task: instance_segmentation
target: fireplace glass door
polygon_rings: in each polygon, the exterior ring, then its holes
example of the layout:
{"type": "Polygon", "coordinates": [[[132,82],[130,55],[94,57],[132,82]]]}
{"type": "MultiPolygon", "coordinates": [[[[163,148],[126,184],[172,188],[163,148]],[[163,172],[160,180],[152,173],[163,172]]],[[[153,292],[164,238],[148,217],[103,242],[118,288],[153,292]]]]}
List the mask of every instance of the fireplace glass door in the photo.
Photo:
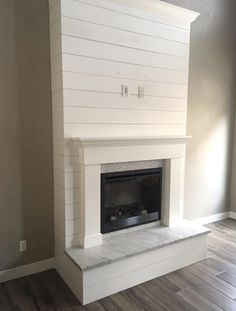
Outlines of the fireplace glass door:
{"type": "Polygon", "coordinates": [[[161,204],[162,182],[162,168],[150,169],[129,171],[110,173],[105,173],[101,175],[101,232],[106,233],[159,220],[161,217],[161,204]]]}

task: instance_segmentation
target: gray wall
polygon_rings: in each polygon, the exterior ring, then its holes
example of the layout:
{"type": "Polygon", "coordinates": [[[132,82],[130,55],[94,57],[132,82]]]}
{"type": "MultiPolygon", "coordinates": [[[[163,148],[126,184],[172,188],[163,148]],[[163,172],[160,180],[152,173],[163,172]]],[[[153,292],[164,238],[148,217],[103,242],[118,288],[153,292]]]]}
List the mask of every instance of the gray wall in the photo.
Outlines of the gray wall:
{"type": "Polygon", "coordinates": [[[51,112],[49,44],[48,17],[48,0],[0,0],[0,270],[48,258],[53,256],[53,221],[52,148],[51,112]],[[28,240],[28,251],[24,253],[19,253],[19,242],[22,238],[28,240]]]}
{"type": "Polygon", "coordinates": [[[199,218],[229,210],[230,184],[232,141],[232,133],[235,97],[235,63],[236,55],[235,50],[236,4],[234,0],[167,0],[167,2],[200,12],[200,17],[193,23],[192,28],[190,59],[189,92],[187,127],[187,134],[192,135],[194,139],[187,145],[186,162],[185,203],[185,217],[189,219],[199,218]]]}

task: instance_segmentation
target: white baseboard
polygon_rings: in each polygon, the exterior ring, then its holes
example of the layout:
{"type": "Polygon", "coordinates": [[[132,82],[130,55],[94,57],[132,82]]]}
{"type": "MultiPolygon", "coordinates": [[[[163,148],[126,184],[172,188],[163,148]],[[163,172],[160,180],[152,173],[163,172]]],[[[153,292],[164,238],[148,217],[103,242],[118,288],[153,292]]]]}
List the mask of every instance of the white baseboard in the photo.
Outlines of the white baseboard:
{"type": "Polygon", "coordinates": [[[220,213],[212,215],[205,217],[200,218],[193,220],[191,220],[191,222],[197,225],[204,225],[221,220],[228,218],[234,218],[230,216],[232,215],[230,214],[235,214],[235,220],[236,218],[236,213],[228,212],[222,212],[224,213],[220,213]]]}
{"type": "Polygon", "coordinates": [[[232,219],[235,219],[236,221],[236,212],[230,212],[230,216],[228,216],[232,219]]]}
{"type": "Polygon", "coordinates": [[[42,261],[36,262],[29,264],[10,269],[8,270],[0,271],[0,283],[15,279],[29,275],[37,273],[51,269],[55,267],[55,263],[54,258],[50,258],[42,261]]]}

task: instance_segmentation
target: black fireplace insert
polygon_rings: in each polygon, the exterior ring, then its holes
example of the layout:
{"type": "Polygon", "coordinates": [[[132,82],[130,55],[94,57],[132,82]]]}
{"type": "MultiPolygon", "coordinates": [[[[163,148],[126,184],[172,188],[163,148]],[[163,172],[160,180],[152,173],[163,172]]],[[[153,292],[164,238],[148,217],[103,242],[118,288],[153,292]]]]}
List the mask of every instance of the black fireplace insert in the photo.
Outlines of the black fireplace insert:
{"type": "Polygon", "coordinates": [[[161,219],[161,204],[162,182],[162,168],[154,168],[152,169],[136,170],[101,174],[101,233],[106,233],[156,221],[161,219]]]}

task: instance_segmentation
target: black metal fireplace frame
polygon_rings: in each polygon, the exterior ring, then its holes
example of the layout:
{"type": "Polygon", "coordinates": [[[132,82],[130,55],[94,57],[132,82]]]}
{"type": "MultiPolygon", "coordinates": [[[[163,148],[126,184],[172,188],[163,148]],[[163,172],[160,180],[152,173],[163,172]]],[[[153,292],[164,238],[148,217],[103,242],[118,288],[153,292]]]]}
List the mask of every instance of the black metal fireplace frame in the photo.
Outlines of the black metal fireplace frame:
{"type": "Polygon", "coordinates": [[[100,208],[101,212],[101,232],[102,234],[116,231],[145,224],[157,221],[161,219],[161,213],[162,191],[162,168],[153,168],[149,169],[145,169],[125,171],[118,172],[104,173],[101,174],[101,204],[100,208]],[[122,228],[119,224],[108,227],[105,220],[105,213],[103,207],[105,203],[105,184],[106,180],[110,179],[121,178],[119,177],[125,178],[129,178],[140,176],[148,176],[154,176],[158,175],[161,181],[161,185],[159,195],[159,210],[144,216],[136,216],[125,219],[122,220],[122,228]]]}

